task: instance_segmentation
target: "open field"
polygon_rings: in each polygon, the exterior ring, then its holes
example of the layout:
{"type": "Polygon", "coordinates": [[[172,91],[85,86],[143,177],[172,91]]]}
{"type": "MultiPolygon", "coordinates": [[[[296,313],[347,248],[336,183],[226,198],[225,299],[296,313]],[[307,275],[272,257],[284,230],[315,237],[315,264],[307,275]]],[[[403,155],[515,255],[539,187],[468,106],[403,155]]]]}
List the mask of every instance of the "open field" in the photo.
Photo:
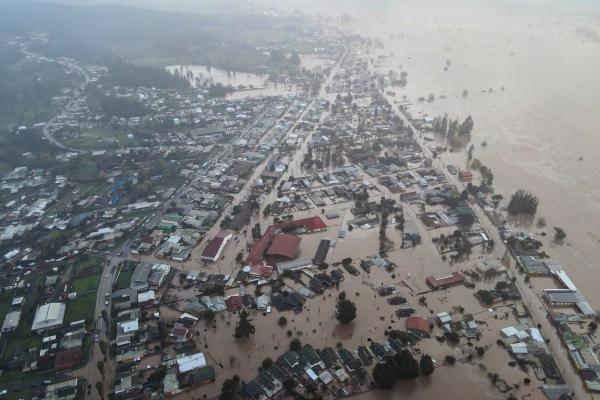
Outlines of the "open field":
{"type": "Polygon", "coordinates": [[[96,301],[96,291],[78,295],[76,299],[69,301],[67,304],[65,316],[65,323],[69,324],[70,323],[76,321],[84,320],[91,321],[94,317],[94,313],[96,301]]]}

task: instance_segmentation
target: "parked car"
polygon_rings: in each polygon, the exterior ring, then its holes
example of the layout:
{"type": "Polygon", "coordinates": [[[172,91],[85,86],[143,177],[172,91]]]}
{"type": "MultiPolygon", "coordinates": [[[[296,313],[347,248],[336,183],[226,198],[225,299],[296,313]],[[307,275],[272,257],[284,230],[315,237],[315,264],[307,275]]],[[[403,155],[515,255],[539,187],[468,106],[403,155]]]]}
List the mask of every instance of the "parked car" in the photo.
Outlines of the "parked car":
{"type": "Polygon", "coordinates": [[[395,288],[392,286],[385,286],[387,287],[382,287],[378,289],[378,294],[383,297],[391,295],[395,292],[395,288]]]}
{"type": "Polygon", "coordinates": [[[355,276],[361,275],[360,274],[360,273],[353,265],[349,264],[344,264],[343,266],[346,271],[351,274],[355,276]]]}
{"type": "Polygon", "coordinates": [[[407,317],[412,315],[415,313],[415,309],[411,308],[404,308],[397,310],[395,313],[397,317],[407,317]]]}
{"type": "Polygon", "coordinates": [[[387,299],[388,304],[393,305],[398,305],[405,304],[407,299],[402,296],[395,296],[387,299]]]}

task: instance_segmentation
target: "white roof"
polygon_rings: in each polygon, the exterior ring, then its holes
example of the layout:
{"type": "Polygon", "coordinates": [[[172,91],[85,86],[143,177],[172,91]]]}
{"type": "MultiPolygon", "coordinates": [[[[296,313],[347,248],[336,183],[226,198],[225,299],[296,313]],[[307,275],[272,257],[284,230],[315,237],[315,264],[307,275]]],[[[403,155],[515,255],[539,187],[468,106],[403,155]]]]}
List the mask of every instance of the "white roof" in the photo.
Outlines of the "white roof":
{"type": "Polygon", "coordinates": [[[155,298],[155,294],[154,290],[149,290],[149,291],[141,293],[138,294],[138,302],[141,303],[148,301],[154,300],[155,298]]]}
{"type": "Polygon", "coordinates": [[[331,373],[328,371],[324,371],[319,375],[319,379],[326,385],[333,381],[333,377],[331,373]]]}
{"type": "Polygon", "coordinates": [[[61,303],[49,303],[41,306],[37,309],[32,327],[32,330],[46,329],[52,327],[62,325],[65,313],[66,308],[65,304],[61,303]]]}
{"type": "Polygon", "coordinates": [[[132,321],[128,321],[120,323],[120,325],[123,331],[123,333],[135,332],[135,331],[139,330],[139,325],[138,320],[130,320],[132,321]]]}
{"type": "Polygon", "coordinates": [[[311,380],[316,381],[318,379],[318,375],[311,369],[307,367],[305,367],[305,371],[311,379],[311,380]]]}
{"type": "Polygon", "coordinates": [[[518,342],[518,343],[511,344],[511,351],[515,354],[526,354],[528,353],[527,346],[526,344],[522,342],[518,342]]]}
{"type": "Polygon", "coordinates": [[[531,337],[536,341],[540,342],[544,342],[544,340],[538,328],[531,328],[530,331],[531,337]]]}
{"type": "Polygon", "coordinates": [[[201,368],[207,365],[205,357],[203,353],[198,353],[177,359],[178,368],[180,373],[184,373],[196,369],[201,368]]]}
{"type": "Polygon", "coordinates": [[[520,331],[515,335],[521,340],[523,340],[529,338],[530,335],[525,331],[520,331]]]}
{"type": "Polygon", "coordinates": [[[7,313],[2,326],[2,331],[7,330],[13,329],[17,328],[20,320],[21,315],[21,311],[13,311],[9,313],[7,313]]]}
{"type": "Polygon", "coordinates": [[[501,329],[502,334],[506,337],[514,336],[515,335],[519,332],[514,326],[509,326],[511,327],[506,327],[501,329]]]}

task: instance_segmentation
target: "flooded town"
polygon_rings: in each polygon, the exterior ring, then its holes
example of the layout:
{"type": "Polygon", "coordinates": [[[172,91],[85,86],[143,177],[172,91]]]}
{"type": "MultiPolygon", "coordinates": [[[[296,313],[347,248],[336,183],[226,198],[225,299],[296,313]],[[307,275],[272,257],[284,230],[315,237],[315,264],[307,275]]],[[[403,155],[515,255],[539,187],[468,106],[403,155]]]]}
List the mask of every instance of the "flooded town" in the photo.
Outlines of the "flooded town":
{"type": "MultiPolygon", "coordinates": [[[[530,113],[540,112],[539,93],[519,95],[509,71],[476,74],[477,58],[465,54],[485,48],[522,66],[512,74],[538,79],[519,52],[560,58],[548,44],[556,40],[576,54],[589,46],[590,60],[600,60],[597,34],[591,27],[600,15],[594,5],[553,1],[554,8],[541,12],[537,0],[525,5],[477,4],[464,0],[451,7],[438,1],[370,4],[301,4],[288,0],[276,5],[266,1],[199,2],[206,7],[134,1],[67,5],[60,2],[7,2],[0,10],[0,142],[0,399],[323,399],[600,399],[600,343],[596,337],[599,324],[597,202],[594,198],[596,138],[570,146],[574,133],[539,143],[530,137],[530,113]],[[562,174],[581,165],[566,187],[562,174]],[[492,36],[509,20],[513,21],[495,42],[492,36]],[[431,21],[415,23],[411,16],[432,17],[431,21]],[[549,38],[540,37],[549,26],[557,27],[549,38]]],[[[599,127],[592,101],[588,122],[572,123],[573,131],[599,127]]],[[[571,77],[598,85],[597,74],[571,77]]],[[[579,103],[567,89],[558,102],[579,103]]]]}

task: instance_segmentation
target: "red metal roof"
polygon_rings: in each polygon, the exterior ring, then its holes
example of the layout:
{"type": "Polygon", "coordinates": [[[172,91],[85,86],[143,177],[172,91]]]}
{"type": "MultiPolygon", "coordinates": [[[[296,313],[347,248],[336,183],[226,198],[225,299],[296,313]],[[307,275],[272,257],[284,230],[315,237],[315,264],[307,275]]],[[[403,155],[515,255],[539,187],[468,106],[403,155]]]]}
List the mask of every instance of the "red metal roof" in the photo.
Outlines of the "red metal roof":
{"type": "Polygon", "coordinates": [[[225,303],[227,307],[228,311],[232,311],[234,312],[242,308],[242,304],[241,297],[238,295],[232,295],[224,300],[225,303]]]}
{"type": "Polygon", "coordinates": [[[76,366],[80,363],[81,359],[81,347],[75,347],[68,350],[62,351],[57,353],[55,359],[55,369],[61,370],[64,369],[68,369],[72,368],[76,366]]]}
{"type": "Polygon", "coordinates": [[[427,319],[426,319],[422,317],[408,317],[406,320],[406,329],[409,330],[415,330],[421,332],[422,332],[427,335],[431,334],[430,333],[430,325],[427,319]]]}
{"type": "Polygon", "coordinates": [[[289,258],[293,258],[297,252],[302,238],[289,234],[280,234],[276,235],[266,253],[269,255],[281,256],[289,258]]]}
{"type": "Polygon", "coordinates": [[[274,239],[277,231],[280,230],[299,227],[303,227],[308,231],[324,230],[328,227],[319,216],[314,216],[308,218],[280,223],[269,226],[261,238],[253,244],[249,256],[247,257],[247,261],[250,265],[261,263],[265,252],[266,252],[269,246],[274,239]]]}
{"type": "Polygon", "coordinates": [[[212,258],[216,257],[219,250],[227,234],[223,232],[221,232],[213,238],[205,248],[202,254],[202,257],[212,258]]]}
{"type": "Polygon", "coordinates": [[[466,278],[461,274],[457,272],[448,275],[439,277],[435,277],[431,276],[427,277],[426,280],[429,285],[434,288],[440,288],[463,282],[466,278]]]}

